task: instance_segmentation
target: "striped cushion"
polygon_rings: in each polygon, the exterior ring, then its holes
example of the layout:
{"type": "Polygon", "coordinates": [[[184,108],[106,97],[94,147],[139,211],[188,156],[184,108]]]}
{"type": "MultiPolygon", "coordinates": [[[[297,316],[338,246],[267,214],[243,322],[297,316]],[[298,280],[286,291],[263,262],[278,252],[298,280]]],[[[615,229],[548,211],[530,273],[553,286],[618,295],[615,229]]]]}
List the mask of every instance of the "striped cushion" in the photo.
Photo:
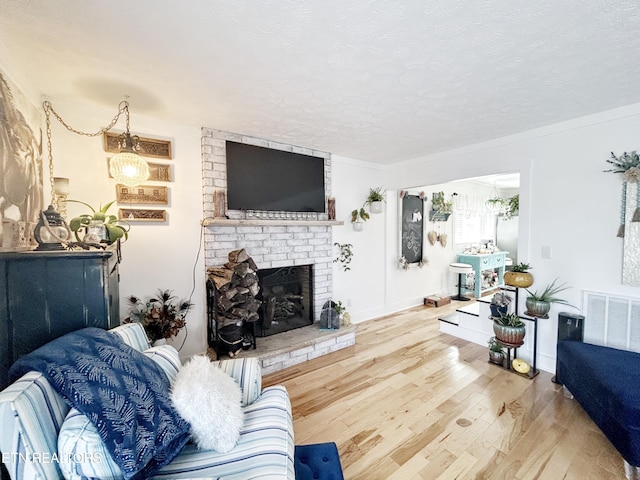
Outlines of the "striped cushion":
{"type": "MultiPolygon", "coordinates": [[[[87,478],[98,478],[102,480],[118,480],[123,478],[122,472],[111,456],[96,428],[87,417],[73,407],[67,416],[60,430],[57,447],[59,458],[63,459],[60,466],[65,479],[81,480],[87,478]]],[[[166,374],[170,382],[174,380],[180,367],[180,362],[177,350],[169,345],[155,346],[143,352],[159,365],[166,374]]]]}
{"type": "Polygon", "coordinates": [[[263,479],[294,480],[294,443],[290,401],[286,389],[280,385],[265,389],[256,401],[244,408],[245,422],[241,430],[239,442],[231,452],[221,453],[209,450],[198,450],[195,444],[187,444],[179,455],[168,465],[160,469],[152,478],[161,479],[223,478],[227,480],[247,480],[257,478],[263,479]]]}
{"type": "Polygon", "coordinates": [[[150,348],[144,351],[143,354],[149,357],[160,366],[167,376],[172,385],[176,377],[177,373],[181,366],[181,363],[178,352],[173,346],[167,345],[163,345],[150,348]]]}
{"type": "Polygon", "coordinates": [[[2,458],[13,479],[31,478],[54,479],[61,478],[62,474],[57,464],[52,458],[57,449],[57,433],[70,407],[52,388],[42,373],[28,372],[0,393],[0,450],[3,454],[2,458]]]}
{"type": "Polygon", "coordinates": [[[120,336],[124,342],[139,351],[144,351],[150,348],[150,344],[143,326],[138,323],[127,323],[129,324],[124,324],[109,330],[110,333],[114,333],[120,336]]]}
{"type": "Polygon", "coordinates": [[[234,379],[240,385],[242,392],[242,397],[241,402],[242,406],[246,406],[252,404],[259,396],[262,390],[262,376],[260,364],[256,357],[247,357],[249,358],[238,359],[222,360],[214,363],[222,370],[234,379]]]}

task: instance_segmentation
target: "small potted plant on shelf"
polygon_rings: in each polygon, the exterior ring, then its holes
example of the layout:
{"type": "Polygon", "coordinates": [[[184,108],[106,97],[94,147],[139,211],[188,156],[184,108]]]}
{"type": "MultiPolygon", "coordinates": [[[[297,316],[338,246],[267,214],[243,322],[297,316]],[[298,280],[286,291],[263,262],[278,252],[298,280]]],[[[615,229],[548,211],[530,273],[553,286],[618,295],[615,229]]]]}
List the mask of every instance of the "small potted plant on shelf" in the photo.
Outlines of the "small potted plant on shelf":
{"type": "Polygon", "coordinates": [[[507,346],[516,347],[521,346],[526,332],[525,325],[516,313],[507,313],[493,319],[493,328],[496,339],[503,344],[507,346]]]}
{"type": "Polygon", "coordinates": [[[367,198],[365,204],[369,205],[371,213],[381,213],[383,210],[385,200],[384,191],[381,186],[374,188],[370,188],[368,197],[367,198]]]}
{"type": "Polygon", "coordinates": [[[512,300],[512,297],[503,292],[497,292],[492,296],[490,306],[491,313],[492,317],[499,317],[500,315],[508,313],[509,306],[512,300]]]}
{"type": "Polygon", "coordinates": [[[525,315],[541,318],[549,318],[548,313],[550,309],[551,303],[556,303],[571,306],[567,301],[556,296],[559,293],[570,288],[566,283],[560,285],[556,285],[557,279],[556,277],[551,284],[547,285],[541,293],[531,291],[527,289],[528,296],[525,301],[526,309],[525,315]]]}
{"type": "Polygon", "coordinates": [[[520,263],[513,266],[509,270],[504,273],[504,283],[507,285],[520,288],[526,288],[532,285],[534,280],[532,274],[528,270],[532,268],[529,264],[524,263],[520,263]]]}
{"type": "Polygon", "coordinates": [[[110,244],[124,237],[125,241],[128,237],[129,225],[125,222],[119,221],[115,215],[107,215],[109,209],[115,202],[115,200],[104,205],[100,205],[97,209],[84,202],[76,200],[67,200],[67,202],[79,203],[86,206],[91,210],[92,214],[83,214],[71,219],[69,223],[69,228],[75,235],[77,240],[89,243],[99,243],[103,241],[110,244]],[[81,240],[79,233],[80,229],[85,229],[86,233],[81,240]]]}
{"type": "Polygon", "coordinates": [[[137,322],[142,324],[149,339],[152,344],[159,341],[173,337],[185,326],[185,318],[189,310],[194,305],[185,299],[177,301],[170,290],[163,290],[159,289],[156,297],[151,297],[145,301],[138,297],[134,296],[127,297],[127,300],[130,306],[129,311],[129,316],[123,322],[128,323],[137,322]]]}
{"type": "Polygon", "coordinates": [[[490,362],[500,365],[504,365],[505,355],[502,345],[497,341],[495,337],[491,337],[488,342],[489,350],[489,356],[490,362]]]}

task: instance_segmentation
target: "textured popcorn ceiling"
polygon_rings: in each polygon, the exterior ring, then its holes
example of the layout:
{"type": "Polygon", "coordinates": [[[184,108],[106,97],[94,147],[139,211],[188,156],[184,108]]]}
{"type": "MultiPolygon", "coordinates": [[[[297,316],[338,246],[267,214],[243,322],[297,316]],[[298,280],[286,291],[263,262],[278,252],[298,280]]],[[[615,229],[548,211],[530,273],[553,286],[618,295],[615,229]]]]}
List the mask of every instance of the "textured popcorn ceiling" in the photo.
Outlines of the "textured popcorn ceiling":
{"type": "Polygon", "coordinates": [[[482,141],[640,101],[640,0],[398,0],[394,1],[318,0],[98,0],[0,0],[0,47],[8,57],[7,64],[20,67],[13,80],[27,80],[40,94],[113,107],[129,94],[133,119],[136,114],[163,118],[177,123],[235,131],[369,161],[391,163],[482,141]]]}

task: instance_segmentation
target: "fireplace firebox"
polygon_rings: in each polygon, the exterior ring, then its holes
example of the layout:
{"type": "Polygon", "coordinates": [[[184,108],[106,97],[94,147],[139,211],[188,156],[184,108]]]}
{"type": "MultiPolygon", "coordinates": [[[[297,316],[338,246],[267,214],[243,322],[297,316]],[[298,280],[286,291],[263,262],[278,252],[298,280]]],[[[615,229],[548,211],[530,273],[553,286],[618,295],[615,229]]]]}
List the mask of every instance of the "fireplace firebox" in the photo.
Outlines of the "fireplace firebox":
{"type": "Polygon", "coordinates": [[[260,318],[256,324],[255,335],[261,337],[265,337],[313,324],[313,317],[312,265],[302,265],[277,268],[262,269],[258,271],[260,290],[259,299],[263,302],[259,312],[260,318]]]}

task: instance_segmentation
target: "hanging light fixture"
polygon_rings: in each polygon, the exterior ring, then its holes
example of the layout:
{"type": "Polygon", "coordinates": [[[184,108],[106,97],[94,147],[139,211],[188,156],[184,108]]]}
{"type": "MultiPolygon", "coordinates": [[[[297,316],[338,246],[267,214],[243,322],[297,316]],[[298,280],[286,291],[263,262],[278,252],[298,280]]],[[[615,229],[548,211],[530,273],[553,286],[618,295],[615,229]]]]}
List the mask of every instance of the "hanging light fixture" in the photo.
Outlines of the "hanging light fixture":
{"type": "Polygon", "coordinates": [[[147,162],[135,152],[140,149],[138,136],[131,136],[129,126],[129,113],[128,102],[124,101],[124,107],[121,109],[125,112],[126,126],[126,131],[118,137],[120,147],[122,151],[110,159],[110,173],[118,182],[131,187],[141,184],[148,179],[150,174],[147,162]]]}
{"type": "MultiPolygon", "coordinates": [[[[100,135],[108,131],[115,126],[121,115],[124,114],[126,122],[126,131],[118,137],[119,144],[121,151],[110,159],[110,172],[116,181],[130,187],[138,185],[147,180],[150,174],[147,162],[137,154],[140,149],[138,136],[132,136],[130,133],[129,120],[129,104],[126,100],[119,103],[118,112],[107,127],[101,129],[97,132],[93,133],[86,133],[75,129],[68,125],[53,108],[49,101],[42,102],[47,118],[47,122],[49,122],[49,116],[52,112],[57,119],[69,131],[77,134],[92,137],[100,135]]],[[[50,138],[50,128],[47,133],[50,138]]]]}

